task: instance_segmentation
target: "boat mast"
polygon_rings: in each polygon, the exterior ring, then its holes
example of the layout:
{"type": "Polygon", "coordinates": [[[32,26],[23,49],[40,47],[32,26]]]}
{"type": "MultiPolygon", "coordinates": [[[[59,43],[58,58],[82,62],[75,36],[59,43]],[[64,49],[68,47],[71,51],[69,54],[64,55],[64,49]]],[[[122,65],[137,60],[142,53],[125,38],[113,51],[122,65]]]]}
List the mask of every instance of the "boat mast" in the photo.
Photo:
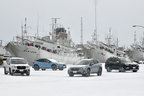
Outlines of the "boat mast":
{"type": "Polygon", "coordinates": [[[95,44],[99,43],[97,41],[97,26],[96,21],[97,23],[96,17],[96,13],[97,15],[96,10],[96,5],[97,1],[95,0],[95,22],[94,35],[94,40],[95,44]]]}
{"type": "Polygon", "coordinates": [[[136,30],[134,33],[134,45],[136,45],[136,40],[137,42],[136,35],[136,30]]]}
{"type": "Polygon", "coordinates": [[[83,45],[83,18],[81,16],[81,45],[83,45]]]}
{"type": "Polygon", "coordinates": [[[24,30],[24,34],[27,35],[27,18],[25,18],[24,30]]]}
{"type": "Polygon", "coordinates": [[[22,38],[22,42],[23,44],[24,34],[23,29],[23,25],[21,25],[21,28],[22,36],[21,40],[22,38]]]}
{"type": "Polygon", "coordinates": [[[39,17],[38,15],[37,22],[37,40],[39,36],[39,17]]]}
{"type": "Polygon", "coordinates": [[[52,40],[56,40],[56,34],[55,30],[57,27],[57,20],[61,18],[52,18],[52,40]]]}
{"type": "Polygon", "coordinates": [[[0,40],[0,46],[2,46],[2,40],[0,40]]]}

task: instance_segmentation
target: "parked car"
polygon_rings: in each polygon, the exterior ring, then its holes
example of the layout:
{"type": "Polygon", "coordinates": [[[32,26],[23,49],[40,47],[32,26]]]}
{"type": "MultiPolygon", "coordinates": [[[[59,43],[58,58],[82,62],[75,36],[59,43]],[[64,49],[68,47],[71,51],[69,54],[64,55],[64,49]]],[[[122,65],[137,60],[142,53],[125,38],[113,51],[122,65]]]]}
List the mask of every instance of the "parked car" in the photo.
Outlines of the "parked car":
{"type": "Polygon", "coordinates": [[[10,75],[14,75],[14,73],[21,73],[21,75],[24,75],[24,72],[28,77],[30,74],[30,66],[29,66],[27,61],[23,58],[15,57],[11,57],[13,58],[8,58],[4,64],[3,66],[4,70],[4,74],[8,74],[9,72],[10,75]]]}
{"type": "Polygon", "coordinates": [[[97,73],[98,76],[101,76],[102,74],[102,64],[97,61],[99,60],[89,59],[83,59],[77,62],[71,67],[68,69],[68,73],[70,77],[75,75],[76,74],[83,74],[81,75],[87,77],[90,76],[90,74],[97,73]]]}
{"type": "Polygon", "coordinates": [[[136,72],[139,70],[139,65],[130,61],[129,59],[125,58],[111,57],[107,59],[105,65],[105,69],[106,67],[107,72],[111,72],[113,70],[119,70],[119,72],[131,71],[136,72]]]}
{"type": "Polygon", "coordinates": [[[32,68],[33,66],[34,70],[38,71],[40,69],[44,70],[48,69],[57,70],[57,69],[62,70],[67,67],[66,66],[65,64],[61,64],[56,61],[57,60],[52,60],[45,58],[39,58],[41,59],[34,60],[33,65],[32,63],[32,68]]]}

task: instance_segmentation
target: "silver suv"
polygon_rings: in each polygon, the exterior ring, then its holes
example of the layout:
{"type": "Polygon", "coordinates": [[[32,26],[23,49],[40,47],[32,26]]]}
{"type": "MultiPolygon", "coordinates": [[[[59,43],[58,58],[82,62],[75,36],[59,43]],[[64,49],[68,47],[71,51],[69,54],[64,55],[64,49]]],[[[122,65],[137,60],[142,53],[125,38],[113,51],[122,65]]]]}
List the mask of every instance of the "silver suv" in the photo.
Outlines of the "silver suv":
{"type": "Polygon", "coordinates": [[[8,74],[9,72],[10,75],[14,75],[14,73],[21,73],[21,75],[24,75],[24,72],[28,77],[30,74],[30,67],[27,62],[24,58],[13,57],[8,59],[7,59],[3,66],[4,68],[4,74],[8,74]]]}
{"type": "Polygon", "coordinates": [[[68,69],[68,73],[70,77],[74,76],[76,74],[83,74],[81,75],[87,77],[90,76],[90,74],[95,73],[97,73],[98,76],[101,76],[102,74],[102,64],[97,61],[98,60],[92,59],[85,59],[81,60],[75,63],[77,64],[73,65],[73,67],[71,67],[68,69]]]}

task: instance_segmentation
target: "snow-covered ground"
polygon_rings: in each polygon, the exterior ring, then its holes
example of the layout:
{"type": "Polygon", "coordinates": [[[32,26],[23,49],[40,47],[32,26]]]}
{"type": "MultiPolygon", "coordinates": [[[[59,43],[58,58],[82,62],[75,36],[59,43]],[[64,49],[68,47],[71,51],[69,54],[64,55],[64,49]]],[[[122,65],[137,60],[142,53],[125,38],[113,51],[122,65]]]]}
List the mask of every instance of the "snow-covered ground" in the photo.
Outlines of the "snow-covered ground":
{"type": "Polygon", "coordinates": [[[89,77],[80,77],[82,76],[69,77],[67,73],[67,69],[66,69],[62,71],[54,71],[50,70],[42,71],[35,71],[31,68],[31,75],[29,76],[22,76],[18,75],[16,76],[4,75],[3,72],[3,68],[0,68],[0,96],[144,96],[144,64],[140,66],[140,70],[136,73],[131,72],[119,73],[118,71],[114,71],[110,73],[106,72],[106,71],[103,67],[103,75],[101,76],[97,76],[96,74],[92,75],[89,77]]]}

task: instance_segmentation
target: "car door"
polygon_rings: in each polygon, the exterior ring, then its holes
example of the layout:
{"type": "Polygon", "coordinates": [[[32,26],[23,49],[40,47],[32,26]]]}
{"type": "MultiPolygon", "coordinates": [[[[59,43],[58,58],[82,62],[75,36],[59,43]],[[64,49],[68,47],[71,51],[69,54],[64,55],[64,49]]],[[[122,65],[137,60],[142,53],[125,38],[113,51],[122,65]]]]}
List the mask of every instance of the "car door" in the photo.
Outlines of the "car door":
{"type": "Polygon", "coordinates": [[[37,62],[40,68],[47,68],[46,64],[45,59],[41,59],[37,60],[39,62],[37,62]]]}
{"type": "Polygon", "coordinates": [[[94,64],[91,60],[89,63],[91,64],[89,64],[91,71],[92,74],[94,71],[94,67],[93,69],[94,64]]]}
{"type": "Polygon", "coordinates": [[[93,67],[93,71],[94,73],[98,72],[99,66],[99,61],[97,60],[93,60],[93,64],[94,62],[93,67]]]}
{"type": "Polygon", "coordinates": [[[50,60],[46,59],[43,61],[45,62],[45,66],[48,68],[51,68],[52,62],[50,60]]]}

